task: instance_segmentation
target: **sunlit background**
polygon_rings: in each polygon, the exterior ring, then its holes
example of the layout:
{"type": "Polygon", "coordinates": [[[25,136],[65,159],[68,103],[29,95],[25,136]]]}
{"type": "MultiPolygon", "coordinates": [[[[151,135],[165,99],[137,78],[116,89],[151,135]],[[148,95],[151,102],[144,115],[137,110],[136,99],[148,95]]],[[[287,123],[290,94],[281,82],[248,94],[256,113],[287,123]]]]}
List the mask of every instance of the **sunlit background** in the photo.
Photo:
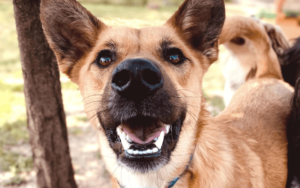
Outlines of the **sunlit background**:
{"type": "MultiPolygon", "coordinates": [[[[12,0],[0,0],[0,187],[36,187],[35,182],[35,174],[32,163],[31,150],[28,140],[28,134],[26,128],[26,117],[25,104],[23,92],[23,83],[22,74],[14,16],[12,0]]],[[[97,140],[96,130],[90,126],[83,111],[83,106],[77,86],[69,81],[64,75],[61,78],[64,106],[66,111],[70,145],[72,160],[76,174],[75,177],[79,187],[86,188],[93,187],[110,188],[109,175],[105,168],[102,159],[107,156],[100,156],[97,140]]],[[[80,1],[80,3],[108,25],[117,26],[124,25],[138,28],[148,26],[161,25],[174,13],[183,0],[92,0],[80,1]]],[[[208,102],[208,107],[212,115],[216,115],[224,109],[223,96],[224,81],[221,70],[222,64],[227,55],[226,50],[221,46],[220,60],[213,64],[205,77],[203,86],[204,90],[204,94],[208,102]]],[[[241,15],[248,16],[253,15],[266,21],[271,23],[275,23],[276,13],[276,6],[274,0],[228,0],[226,3],[226,10],[227,16],[241,15]]],[[[281,25],[288,38],[293,38],[300,35],[299,27],[295,18],[283,20],[277,20],[277,23],[281,25]]],[[[283,9],[285,15],[294,17],[300,14],[300,0],[286,0],[283,9]]]]}

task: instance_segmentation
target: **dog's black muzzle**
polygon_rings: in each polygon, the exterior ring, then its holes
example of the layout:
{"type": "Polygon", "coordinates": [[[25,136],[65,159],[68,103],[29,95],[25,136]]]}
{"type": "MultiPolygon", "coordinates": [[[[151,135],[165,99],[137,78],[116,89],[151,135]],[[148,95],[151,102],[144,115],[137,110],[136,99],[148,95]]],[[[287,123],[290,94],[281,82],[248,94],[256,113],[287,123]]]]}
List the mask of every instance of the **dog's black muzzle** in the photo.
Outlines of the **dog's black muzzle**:
{"type": "Polygon", "coordinates": [[[120,160],[130,168],[134,164],[134,169],[140,169],[141,172],[145,172],[155,168],[158,164],[162,165],[166,163],[171,153],[174,149],[179,138],[180,131],[186,115],[186,108],[184,104],[178,96],[177,92],[167,74],[154,63],[147,59],[128,59],[119,64],[112,73],[111,82],[106,85],[105,91],[103,97],[103,101],[98,114],[98,118],[105,132],[111,147],[117,155],[120,160]],[[151,154],[133,155],[129,156],[121,142],[120,133],[117,134],[117,128],[120,128],[119,132],[123,130],[130,136],[130,132],[135,135],[134,138],[142,142],[139,143],[130,143],[133,150],[145,151],[148,147],[152,146],[156,139],[146,144],[141,144],[152,138],[158,131],[165,130],[164,142],[156,155],[151,154]]]}

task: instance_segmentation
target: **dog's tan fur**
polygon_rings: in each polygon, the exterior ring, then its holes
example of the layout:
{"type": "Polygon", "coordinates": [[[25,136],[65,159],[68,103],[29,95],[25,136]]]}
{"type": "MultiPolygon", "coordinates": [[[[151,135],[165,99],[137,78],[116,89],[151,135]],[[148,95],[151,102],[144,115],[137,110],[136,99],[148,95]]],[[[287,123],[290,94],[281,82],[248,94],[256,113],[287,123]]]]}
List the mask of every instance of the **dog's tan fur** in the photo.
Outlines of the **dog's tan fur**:
{"type": "MultiPolygon", "coordinates": [[[[289,110],[289,101],[292,90],[280,80],[281,76],[279,67],[274,64],[273,56],[264,56],[264,53],[270,53],[267,48],[262,47],[261,62],[257,69],[258,79],[252,81],[240,88],[233,101],[224,112],[215,118],[210,117],[205,108],[205,100],[202,94],[202,79],[210,64],[217,60],[218,50],[218,40],[209,38],[204,35],[198,48],[192,45],[195,36],[194,31],[194,24],[199,20],[204,21],[211,16],[209,11],[200,11],[201,6],[212,6],[216,2],[223,6],[223,1],[196,0],[187,0],[177,13],[164,26],[139,29],[127,28],[112,28],[97,20],[74,0],[61,0],[68,11],[64,10],[64,14],[70,12],[74,14],[59,16],[63,11],[57,9],[64,6],[58,6],[59,0],[43,0],[41,6],[41,18],[46,36],[57,57],[60,69],[70,77],[72,81],[78,84],[85,103],[85,111],[91,123],[99,128],[101,151],[108,170],[112,176],[113,188],[119,188],[118,182],[131,188],[141,187],[146,188],[163,188],[176,177],[180,176],[184,171],[193,153],[193,158],[187,170],[174,187],[205,188],[253,187],[258,188],[266,188],[285,187],[287,173],[286,164],[286,147],[285,125],[289,110]],[[157,63],[163,74],[171,79],[179,95],[186,104],[188,112],[176,147],[166,165],[154,171],[146,173],[138,173],[120,164],[95,116],[100,104],[94,101],[102,101],[105,87],[110,81],[110,74],[120,62],[126,59],[139,57],[147,58],[157,63]],[[179,68],[171,65],[160,59],[158,43],[165,38],[171,39],[174,45],[182,50],[189,61],[179,68]],[[118,57],[115,63],[105,69],[100,69],[92,63],[100,50],[111,47],[107,42],[113,42],[118,49],[118,57]],[[61,36],[73,45],[70,49],[61,48],[65,43],[58,43],[61,36]],[[198,12],[189,12],[190,7],[199,6],[198,12]],[[82,54],[76,58],[71,55],[76,52],[82,54]],[[61,28],[54,28],[56,21],[61,28]],[[76,9],[77,11],[70,11],[69,7],[76,9]],[[85,25],[84,29],[79,28],[81,24],[85,25]],[[80,18],[75,19],[79,13],[80,18]],[[54,13],[56,17],[51,17],[54,13]]],[[[205,23],[202,28],[206,28],[205,23]]]]}
{"type": "Polygon", "coordinates": [[[240,86],[248,80],[255,78],[264,77],[268,74],[273,75],[280,75],[280,59],[283,55],[284,50],[289,49],[289,44],[287,39],[282,32],[280,28],[274,25],[260,21],[254,18],[238,16],[230,17],[226,19],[220,39],[220,44],[224,44],[226,48],[229,52],[229,56],[223,64],[223,74],[226,80],[225,89],[225,103],[228,105],[233,95],[240,86]],[[265,61],[267,63],[261,63],[265,61]],[[238,40],[242,40],[242,42],[238,40]]]}
{"type": "MultiPolygon", "coordinates": [[[[222,33],[220,37],[220,44],[223,44],[238,36],[244,36],[253,41],[254,48],[252,50],[254,51],[252,55],[254,55],[252,63],[248,58],[252,57],[247,55],[247,59],[243,58],[243,53],[238,54],[236,55],[240,55],[241,62],[245,67],[249,66],[256,70],[254,75],[256,75],[251,78],[272,77],[282,79],[280,65],[275,52],[272,48],[272,44],[266,31],[263,24],[259,24],[257,21],[252,18],[244,17],[234,17],[227,19],[224,25],[222,33]]],[[[266,26],[269,28],[272,26],[268,25],[266,26]]]]}

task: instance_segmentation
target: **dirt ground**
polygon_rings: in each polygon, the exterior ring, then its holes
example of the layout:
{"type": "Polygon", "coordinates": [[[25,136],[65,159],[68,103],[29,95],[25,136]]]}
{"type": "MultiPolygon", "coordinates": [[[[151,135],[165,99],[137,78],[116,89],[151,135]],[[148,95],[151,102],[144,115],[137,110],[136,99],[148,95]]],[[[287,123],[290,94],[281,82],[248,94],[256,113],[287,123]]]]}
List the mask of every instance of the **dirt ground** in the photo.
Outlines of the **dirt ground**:
{"type": "MultiPolygon", "coordinates": [[[[92,127],[87,121],[83,110],[83,106],[80,95],[79,91],[70,90],[68,91],[63,91],[63,97],[67,118],[69,143],[73,165],[75,173],[75,178],[79,188],[111,188],[109,173],[106,171],[104,163],[101,159],[103,159],[99,152],[99,146],[98,141],[97,132],[96,128],[92,127]]],[[[5,186],[5,188],[36,188],[36,175],[34,170],[26,173],[22,173],[21,176],[25,181],[24,183],[18,186],[5,186]]],[[[31,150],[29,144],[25,144],[23,145],[19,145],[12,149],[27,154],[31,154],[31,150]]],[[[11,178],[12,174],[8,172],[0,175],[0,182],[11,178]]]]}

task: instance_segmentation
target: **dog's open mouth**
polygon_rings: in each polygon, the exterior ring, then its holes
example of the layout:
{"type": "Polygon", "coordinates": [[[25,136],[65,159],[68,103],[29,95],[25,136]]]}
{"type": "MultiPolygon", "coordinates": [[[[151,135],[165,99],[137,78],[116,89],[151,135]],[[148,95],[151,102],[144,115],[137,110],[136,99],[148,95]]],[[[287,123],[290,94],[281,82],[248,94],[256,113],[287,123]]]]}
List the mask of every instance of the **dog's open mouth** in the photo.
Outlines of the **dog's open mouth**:
{"type": "Polygon", "coordinates": [[[152,157],[160,153],[162,148],[163,143],[165,136],[169,133],[171,126],[150,118],[134,118],[127,122],[122,124],[117,127],[117,133],[121,141],[124,150],[127,157],[152,157]]]}
{"type": "Polygon", "coordinates": [[[122,123],[118,123],[118,127],[117,125],[116,128],[104,128],[111,147],[116,154],[118,159],[119,163],[135,171],[143,173],[156,170],[161,167],[168,163],[172,152],[176,147],[186,114],[183,111],[176,121],[170,122],[164,122],[156,118],[145,117],[143,116],[138,116],[131,118],[127,120],[122,123]]]}

